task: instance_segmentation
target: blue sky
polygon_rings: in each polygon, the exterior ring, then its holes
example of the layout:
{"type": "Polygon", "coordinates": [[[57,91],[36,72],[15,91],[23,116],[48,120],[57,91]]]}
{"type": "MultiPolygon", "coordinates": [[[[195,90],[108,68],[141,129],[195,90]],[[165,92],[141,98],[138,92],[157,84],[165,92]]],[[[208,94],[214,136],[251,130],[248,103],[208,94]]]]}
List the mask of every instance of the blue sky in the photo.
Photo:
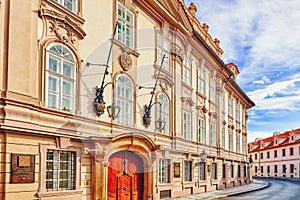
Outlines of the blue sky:
{"type": "Polygon", "coordinates": [[[248,132],[249,138],[249,142],[254,141],[256,137],[265,138],[271,136],[273,132],[277,131],[282,132],[300,127],[300,0],[294,0],[193,0],[195,1],[185,0],[187,8],[192,1],[197,7],[197,17],[201,24],[205,23],[209,25],[209,33],[212,37],[220,39],[220,47],[224,50],[223,59],[225,63],[234,62],[239,68],[240,74],[238,75],[237,82],[255,104],[257,105],[249,111],[248,132]]]}

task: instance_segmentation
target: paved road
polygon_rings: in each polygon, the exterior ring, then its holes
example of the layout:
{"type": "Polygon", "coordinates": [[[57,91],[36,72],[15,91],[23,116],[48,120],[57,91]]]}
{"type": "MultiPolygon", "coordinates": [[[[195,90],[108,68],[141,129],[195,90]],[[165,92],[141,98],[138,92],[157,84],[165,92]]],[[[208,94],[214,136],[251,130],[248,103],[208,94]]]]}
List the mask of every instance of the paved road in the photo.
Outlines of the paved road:
{"type": "Polygon", "coordinates": [[[263,179],[264,181],[269,182],[269,187],[264,188],[264,189],[252,192],[242,194],[228,197],[224,198],[220,198],[223,200],[300,200],[300,182],[295,182],[282,180],[268,179],[263,179]]]}

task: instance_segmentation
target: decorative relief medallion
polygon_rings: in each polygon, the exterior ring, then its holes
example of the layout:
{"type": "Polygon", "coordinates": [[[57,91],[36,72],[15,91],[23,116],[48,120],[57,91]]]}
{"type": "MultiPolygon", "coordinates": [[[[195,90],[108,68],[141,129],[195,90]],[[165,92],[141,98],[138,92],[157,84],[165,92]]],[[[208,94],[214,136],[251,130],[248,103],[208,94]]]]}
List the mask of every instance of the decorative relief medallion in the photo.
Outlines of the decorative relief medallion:
{"type": "Polygon", "coordinates": [[[120,61],[121,67],[122,67],[124,71],[128,71],[132,66],[132,60],[129,53],[125,52],[127,53],[123,53],[120,57],[120,61]]]}

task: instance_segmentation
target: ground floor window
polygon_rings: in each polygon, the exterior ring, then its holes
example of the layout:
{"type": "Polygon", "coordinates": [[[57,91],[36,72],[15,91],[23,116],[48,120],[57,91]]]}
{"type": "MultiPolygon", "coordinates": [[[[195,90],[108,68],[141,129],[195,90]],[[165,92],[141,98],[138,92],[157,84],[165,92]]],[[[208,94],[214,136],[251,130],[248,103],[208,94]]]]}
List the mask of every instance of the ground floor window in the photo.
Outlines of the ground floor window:
{"type": "Polygon", "coordinates": [[[238,177],[241,177],[241,168],[239,164],[238,167],[238,177]]]}
{"type": "Polygon", "coordinates": [[[222,164],[222,177],[223,179],[226,178],[226,164],[222,164]]]}
{"type": "Polygon", "coordinates": [[[231,174],[231,178],[234,178],[234,165],[229,166],[231,167],[230,174],[231,174]]]}
{"type": "Polygon", "coordinates": [[[217,163],[212,163],[212,179],[217,179],[217,163]]]}
{"type": "Polygon", "coordinates": [[[248,176],[247,175],[247,170],[246,172],[247,169],[245,164],[244,166],[244,177],[248,176]]]}
{"type": "Polygon", "coordinates": [[[205,180],[205,162],[200,162],[199,171],[199,179],[201,180],[205,180]]]}
{"type": "Polygon", "coordinates": [[[190,161],[184,161],[184,180],[187,181],[192,181],[192,172],[191,174],[192,170],[192,162],[190,161]]]}
{"type": "Polygon", "coordinates": [[[166,159],[159,159],[159,182],[162,183],[169,183],[169,172],[170,160],[166,159]]]}
{"type": "Polygon", "coordinates": [[[63,151],[53,150],[49,150],[47,151],[46,162],[46,187],[47,191],[69,190],[71,190],[75,189],[75,152],[63,151]]]}

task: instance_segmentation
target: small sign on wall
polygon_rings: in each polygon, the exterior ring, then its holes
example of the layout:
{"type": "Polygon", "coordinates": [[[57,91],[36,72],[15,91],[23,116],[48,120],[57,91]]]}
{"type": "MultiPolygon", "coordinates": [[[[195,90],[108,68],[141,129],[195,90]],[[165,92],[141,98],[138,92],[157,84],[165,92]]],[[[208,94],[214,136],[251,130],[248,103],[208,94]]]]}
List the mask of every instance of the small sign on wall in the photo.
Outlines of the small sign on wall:
{"type": "Polygon", "coordinates": [[[16,154],[12,153],[11,156],[11,178],[10,183],[32,183],[34,182],[35,168],[35,157],[34,155],[24,154],[16,154]]]}

